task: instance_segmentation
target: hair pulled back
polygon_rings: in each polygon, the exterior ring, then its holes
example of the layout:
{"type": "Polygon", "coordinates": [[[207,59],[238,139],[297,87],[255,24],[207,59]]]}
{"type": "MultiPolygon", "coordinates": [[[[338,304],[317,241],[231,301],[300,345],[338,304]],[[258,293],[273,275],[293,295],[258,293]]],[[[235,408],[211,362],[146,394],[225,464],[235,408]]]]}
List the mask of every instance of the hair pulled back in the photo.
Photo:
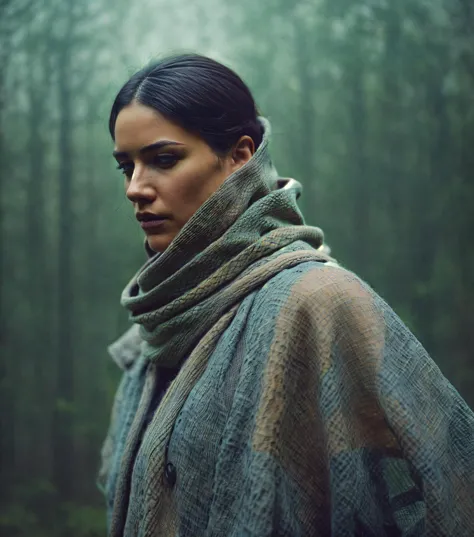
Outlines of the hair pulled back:
{"type": "Polygon", "coordinates": [[[197,54],[183,54],[166,57],[145,67],[133,75],[120,90],[116,97],[111,110],[109,121],[109,129],[111,136],[115,140],[115,126],[118,115],[123,108],[134,102],[153,108],[169,120],[198,135],[206,142],[217,155],[222,156],[228,153],[241,136],[247,135],[252,138],[257,149],[262,140],[263,130],[257,118],[259,113],[252,95],[248,87],[234,71],[213,59],[197,54]]]}

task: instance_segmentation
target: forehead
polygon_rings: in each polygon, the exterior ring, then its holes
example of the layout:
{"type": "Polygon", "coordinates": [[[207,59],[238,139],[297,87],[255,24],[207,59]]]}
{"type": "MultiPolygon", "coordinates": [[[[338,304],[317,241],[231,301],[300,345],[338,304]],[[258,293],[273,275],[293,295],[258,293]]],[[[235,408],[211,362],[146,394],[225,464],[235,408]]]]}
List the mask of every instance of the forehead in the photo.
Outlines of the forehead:
{"type": "Polygon", "coordinates": [[[115,150],[119,151],[130,152],[137,151],[141,148],[162,139],[172,140],[186,144],[195,144],[200,142],[199,138],[175,123],[171,122],[158,112],[150,107],[137,103],[132,103],[121,110],[117,117],[115,128],[115,150]]]}

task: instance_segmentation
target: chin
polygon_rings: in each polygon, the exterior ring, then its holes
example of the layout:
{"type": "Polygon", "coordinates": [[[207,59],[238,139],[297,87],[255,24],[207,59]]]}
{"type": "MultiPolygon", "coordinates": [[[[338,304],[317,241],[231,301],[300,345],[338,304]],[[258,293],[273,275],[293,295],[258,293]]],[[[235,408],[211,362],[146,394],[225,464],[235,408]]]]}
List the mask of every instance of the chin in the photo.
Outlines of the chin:
{"type": "Polygon", "coordinates": [[[168,247],[172,243],[172,239],[167,236],[163,236],[151,234],[147,236],[147,242],[150,250],[156,253],[163,253],[168,247]]]}

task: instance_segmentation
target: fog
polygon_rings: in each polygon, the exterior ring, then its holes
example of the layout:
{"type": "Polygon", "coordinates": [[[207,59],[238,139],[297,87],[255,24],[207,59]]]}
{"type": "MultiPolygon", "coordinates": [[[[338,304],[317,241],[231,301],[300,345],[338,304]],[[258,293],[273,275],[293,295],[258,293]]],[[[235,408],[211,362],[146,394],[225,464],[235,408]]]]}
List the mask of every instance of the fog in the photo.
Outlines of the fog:
{"type": "Polygon", "coordinates": [[[130,75],[150,60],[175,52],[200,52],[234,68],[251,87],[262,115],[268,117],[273,127],[272,153],[280,175],[297,178],[304,185],[301,207],[308,223],[321,227],[335,259],[367,281],[401,316],[470,405],[474,405],[474,339],[472,323],[474,296],[474,97],[474,4],[469,0],[384,0],[239,0],[162,1],[86,0],[0,0],[0,193],[1,476],[0,534],[9,537],[92,537],[105,535],[104,501],[95,484],[101,444],[106,433],[114,393],[120,374],[105,348],[129,326],[126,314],[119,304],[121,290],[145,258],[142,235],[124,194],[123,179],[112,158],[113,144],[108,133],[108,114],[115,94],[130,75]]]}

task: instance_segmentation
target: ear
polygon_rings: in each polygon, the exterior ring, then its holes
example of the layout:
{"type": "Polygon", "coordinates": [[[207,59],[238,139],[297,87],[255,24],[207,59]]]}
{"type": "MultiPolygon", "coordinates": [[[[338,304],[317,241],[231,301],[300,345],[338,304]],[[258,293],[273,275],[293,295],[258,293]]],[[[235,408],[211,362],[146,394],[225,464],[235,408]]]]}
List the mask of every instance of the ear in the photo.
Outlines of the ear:
{"type": "Polygon", "coordinates": [[[232,162],[232,167],[233,171],[237,170],[250,160],[255,152],[255,145],[253,139],[247,135],[243,135],[234,146],[231,156],[232,162]]]}

